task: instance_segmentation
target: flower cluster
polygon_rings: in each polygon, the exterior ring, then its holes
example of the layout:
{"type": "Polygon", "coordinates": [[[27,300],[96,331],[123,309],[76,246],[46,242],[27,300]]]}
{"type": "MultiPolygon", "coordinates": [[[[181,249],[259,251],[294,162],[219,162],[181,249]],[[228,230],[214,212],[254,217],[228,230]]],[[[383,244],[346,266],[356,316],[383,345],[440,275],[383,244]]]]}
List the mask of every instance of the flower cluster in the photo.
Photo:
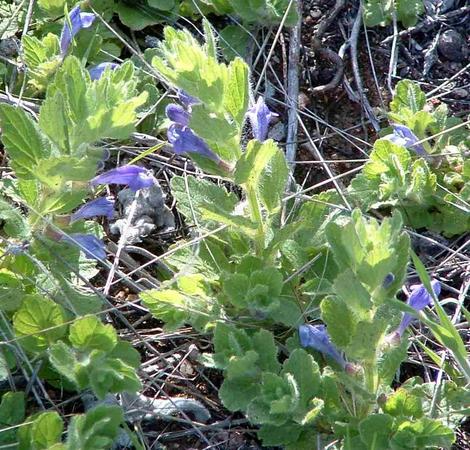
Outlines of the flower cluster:
{"type": "MultiPolygon", "coordinates": [[[[104,184],[108,184],[127,185],[132,191],[136,192],[141,189],[151,187],[156,181],[151,172],[141,167],[133,165],[129,165],[110,170],[92,179],[89,183],[93,186],[104,184]]],[[[61,235],[60,240],[78,245],[87,258],[102,260],[106,258],[105,246],[103,242],[95,236],[90,234],[73,233],[69,235],[61,235]]],[[[86,203],[71,215],[71,223],[83,219],[100,216],[104,216],[111,220],[114,214],[114,200],[107,197],[102,197],[86,203]]]]}
{"type": "Polygon", "coordinates": [[[169,104],[166,108],[166,114],[171,123],[167,132],[168,141],[172,146],[174,152],[179,155],[186,153],[195,153],[210,159],[219,164],[221,161],[220,157],[213,152],[204,140],[195,134],[189,125],[191,114],[191,106],[199,102],[198,100],[181,91],[178,96],[184,106],[176,104],[169,104]]]}
{"type": "MultiPolygon", "coordinates": [[[[64,23],[61,33],[60,40],[60,48],[62,57],[65,57],[69,49],[73,39],[80,30],[90,28],[94,22],[96,18],[95,14],[83,12],[81,10],[80,5],[76,5],[70,12],[64,23]]],[[[116,63],[108,62],[104,62],[89,69],[90,76],[92,80],[98,80],[103,74],[106,69],[113,70],[120,66],[116,63]]]]}

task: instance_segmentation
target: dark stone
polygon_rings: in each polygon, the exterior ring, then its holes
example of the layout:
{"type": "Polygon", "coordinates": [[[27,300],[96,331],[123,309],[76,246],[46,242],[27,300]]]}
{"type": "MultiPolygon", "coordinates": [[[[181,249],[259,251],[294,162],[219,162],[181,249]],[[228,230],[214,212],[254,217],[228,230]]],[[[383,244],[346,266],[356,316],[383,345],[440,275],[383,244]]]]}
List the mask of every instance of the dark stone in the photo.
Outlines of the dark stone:
{"type": "Polygon", "coordinates": [[[460,62],[465,60],[468,56],[468,48],[467,44],[465,40],[461,34],[454,30],[450,29],[441,34],[438,43],[438,49],[439,53],[449,61],[460,62]]]}

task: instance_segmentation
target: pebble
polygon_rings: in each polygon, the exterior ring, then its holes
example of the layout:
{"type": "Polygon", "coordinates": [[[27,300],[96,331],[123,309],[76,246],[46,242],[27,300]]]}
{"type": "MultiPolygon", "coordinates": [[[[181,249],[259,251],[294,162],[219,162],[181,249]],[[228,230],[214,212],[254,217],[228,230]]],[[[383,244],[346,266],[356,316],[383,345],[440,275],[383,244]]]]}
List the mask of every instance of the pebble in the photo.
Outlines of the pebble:
{"type": "Polygon", "coordinates": [[[455,97],[463,99],[467,98],[469,95],[469,94],[468,90],[461,88],[457,88],[452,90],[451,94],[455,97]]]}
{"type": "Polygon", "coordinates": [[[441,34],[437,45],[439,53],[449,61],[460,62],[465,60],[468,56],[468,47],[462,35],[453,29],[450,29],[441,34]]]}
{"type": "Polygon", "coordinates": [[[312,9],[310,12],[310,16],[314,19],[319,19],[321,17],[322,13],[319,9],[312,9]]]}

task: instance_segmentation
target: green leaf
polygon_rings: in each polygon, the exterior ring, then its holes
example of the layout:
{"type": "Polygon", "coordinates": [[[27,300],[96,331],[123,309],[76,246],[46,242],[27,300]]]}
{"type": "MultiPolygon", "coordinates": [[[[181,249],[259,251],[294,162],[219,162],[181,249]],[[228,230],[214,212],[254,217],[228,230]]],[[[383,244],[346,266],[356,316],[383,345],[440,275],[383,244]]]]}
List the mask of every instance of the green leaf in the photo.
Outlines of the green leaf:
{"type": "Polygon", "coordinates": [[[398,345],[390,348],[385,349],[378,361],[379,376],[383,384],[387,386],[391,384],[402,362],[406,360],[407,356],[407,352],[409,344],[408,340],[403,339],[398,345]]]}
{"type": "Polygon", "coordinates": [[[26,220],[23,216],[19,210],[9,203],[5,201],[0,198],[0,220],[4,221],[2,228],[8,236],[14,238],[24,240],[28,239],[30,236],[30,232],[28,224],[26,220]]]}
{"type": "Polygon", "coordinates": [[[100,450],[111,447],[119,432],[120,426],[123,421],[123,413],[121,408],[117,406],[100,405],[90,410],[84,415],[75,415],[72,419],[68,429],[67,440],[67,448],[79,450],[100,450]]]}
{"type": "Polygon", "coordinates": [[[395,90],[395,94],[390,106],[391,112],[400,113],[404,110],[408,110],[414,113],[421,111],[424,107],[426,103],[426,97],[423,91],[422,92],[417,83],[409,80],[402,80],[398,82],[395,90]]]}
{"type": "Polygon", "coordinates": [[[185,296],[178,291],[173,289],[161,290],[155,290],[143,291],[140,296],[146,306],[155,317],[165,322],[165,327],[170,330],[174,330],[188,322],[189,318],[187,300],[185,296]]]}
{"type": "Polygon", "coordinates": [[[319,368],[312,356],[302,349],[296,349],[291,354],[288,360],[284,362],[281,375],[290,373],[294,378],[296,382],[299,394],[298,403],[295,413],[291,418],[300,423],[305,423],[310,420],[312,413],[312,406],[316,409],[321,406],[317,401],[312,405],[312,400],[319,396],[321,388],[321,381],[319,368]]]}
{"type": "Polygon", "coordinates": [[[99,399],[104,399],[107,393],[113,393],[127,392],[132,393],[138,392],[142,386],[137,374],[135,368],[126,363],[120,359],[110,357],[95,349],[90,355],[90,359],[88,363],[82,365],[77,373],[77,378],[81,386],[85,386],[85,381],[89,384],[93,391],[99,399]]]}
{"type": "Polygon", "coordinates": [[[31,87],[34,93],[40,93],[44,91],[52,80],[61,63],[59,39],[55,34],[49,33],[40,40],[36,37],[26,35],[22,37],[23,51],[24,60],[28,69],[28,83],[31,87]]]}
{"type": "Polygon", "coordinates": [[[15,35],[18,31],[24,19],[26,8],[24,4],[18,4],[15,2],[8,2],[2,1],[0,4],[0,39],[5,40],[15,35]]]}
{"type": "Polygon", "coordinates": [[[396,2],[397,6],[397,14],[398,20],[402,23],[405,28],[408,28],[416,25],[419,17],[424,11],[424,2],[421,0],[399,0],[396,2]]]}
{"type": "Polygon", "coordinates": [[[44,412],[27,419],[27,423],[32,419],[34,420],[30,423],[20,428],[18,433],[19,443],[19,450],[48,450],[54,448],[54,444],[60,443],[64,427],[63,422],[59,414],[55,412],[44,412]]]}
{"type": "Polygon", "coordinates": [[[23,392],[8,392],[3,395],[0,404],[0,444],[10,444],[16,441],[17,428],[14,426],[23,422],[25,415],[25,396],[23,392]]]}
{"type": "Polygon", "coordinates": [[[66,331],[65,320],[63,309],[59,305],[48,299],[39,295],[27,295],[23,301],[21,307],[15,314],[13,318],[13,327],[16,335],[20,340],[22,347],[31,352],[41,352],[47,349],[47,347],[65,335],[66,331]]]}
{"type": "Polygon", "coordinates": [[[403,387],[396,390],[392,395],[388,397],[386,402],[383,407],[383,411],[391,416],[399,418],[401,416],[403,416],[416,419],[422,417],[423,413],[422,402],[420,397],[419,397],[412,392],[403,387]]]}
{"type": "Polygon", "coordinates": [[[364,4],[364,23],[369,27],[373,27],[379,25],[384,26],[388,24],[391,20],[391,13],[393,6],[393,0],[367,0],[364,4]]]}
{"type": "Polygon", "coordinates": [[[245,152],[238,162],[235,171],[235,182],[238,184],[246,184],[250,186],[256,187],[263,171],[269,162],[274,156],[278,150],[277,146],[273,140],[268,140],[262,143],[256,140],[251,140],[248,144],[245,152]]]}
{"type": "Polygon", "coordinates": [[[64,7],[67,2],[66,0],[38,0],[38,6],[45,12],[50,16],[55,17],[60,16],[64,11],[64,7]]]}
{"type": "Polygon", "coordinates": [[[219,396],[223,404],[228,410],[233,411],[245,410],[250,402],[259,394],[259,385],[251,378],[243,378],[227,379],[226,377],[219,391],[219,396]]]}
{"type": "Polygon", "coordinates": [[[355,334],[358,321],[351,312],[346,302],[339,298],[326,297],[321,303],[321,313],[322,319],[328,327],[328,331],[333,342],[339,347],[345,349],[351,341],[353,335],[355,334]]]}
{"type": "Polygon", "coordinates": [[[380,318],[376,318],[373,322],[367,322],[361,321],[357,323],[356,329],[356,333],[352,336],[347,348],[345,348],[345,352],[351,359],[362,360],[370,362],[375,360],[376,354],[376,346],[382,340],[384,332],[388,325],[386,321],[380,318]],[[371,345],[372,341],[376,345],[371,345]]]}
{"type": "Polygon", "coordinates": [[[58,342],[58,343],[51,345],[48,351],[49,360],[55,370],[66,378],[75,385],[78,385],[78,383],[75,372],[77,367],[78,361],[71,347],[70,347],[63,342],[58,342]]]}
{"type": "Polygon", "coordinates": [[[134,77],[134,68],[132,62],[127,62],[114,71],[107,71],[98,81],[92,82],[88,74],[76,57],[68,56],[58,71],[53,82],[49,84],[46,99],[42,104],[39,119],[40,126],[59,147],[63,154],[74,156],[79,160],[86,154],[89,147],[83,144],[90,144],[104,138],[126,139],[135,129],[135,124],[137,117],[136,109],[144,104],[147,96],[146,91],[138,95],[137,88],[137,81],[134,77]]]}
{"type": "Polygon", "coordinates": [[[249,73],[247,64],[241,58],[235,58],[230,64],[228,68],[228,79],[225,84],[224,103],[225,107],[237,124],[240,132],[244,122],[249,100],[249,73]]]}
{"type": "Polygon", "coordinates": [[[116,345],[117,341],[117,335],[113,326],[109,324],[105,325],[97,318],[95,316],[91,316],[79,319],[70,326],[69,335],[69,339],[72,345],[77,349],[81,351],[87,351],[95,349],[102,350],[109,353],[116,345]]]}
{"type": "Polygon", "coordinates": [[[414,436],[417,448],[421,449],[439,447],[450,448],[455,439],[455,435],[451,429],[444,425],[438,420],[431,419],[426,417],[424,417],[419,420],[411,422],[409,421],[404,422],[398,427],[397,436],[403,432],[410,433],[414,436]]]}
{"type": "Polygon", "coordinates": [[[158,50],[158,55],[153,59],[152,63],[162,76],[192,96],[196,97],[212,111],[217,112],[222,112],[222,105],[224,97],[225,83],[228,77],[228,67],[218,63],[216,59],[206,51],[187,30],[178,31],[167,26],[164,30],[164,38],[158,50]]]}
{"type": "Polygon", "coordinates": [[[283,152],[278,147],[278,149],[263,171],[260,177],[258,189],[261,203],[265,206],[267,210],[271,213],[275,212],[280,207],[287,181],[289,172],[286,160],[283,152]]]}
{"type": "Polygon", "coordinates": [[[389,436],[391,433],[393,425],[393,418],[386,414],[371,414],[370,416],[360,422],[359,429],[361,438],[364,444],[366,444],[368,449],[373,450],[389,450],[389,436]]]}
{"type": "Polygon", "coordinates": [[[261,427],[258,433],[258,437],[263,440],[263,446],[273,446],[294,444],[299,438],[303,428],[299,424],[289,423],[281,426],[265,425],[261,427]]]}
{"type": "Polygon", "coordinates": [[[53,151],[51,143],[41,131],[30,115],[20,108],[5,104],[0,104],[0,126],[2,130],[2,140],[5,147],[11,160],[12,167],[19,178],[31,180],[36,178],[35,167],[38,166],[42,159],[49,157],[53,151]]]}
{"type": "Polygon", "coordinates": [[[250,421],[259,424],[268,424],[280,426],[287,422],[298,406],[299,396],[299,392],[297,384],[294,378],[291,374],[286,374],[282,377],[272,373],[263,373],[260,382],[260,395],[252,400],[248,406],[247,411],[247,415],[250,421]]]}

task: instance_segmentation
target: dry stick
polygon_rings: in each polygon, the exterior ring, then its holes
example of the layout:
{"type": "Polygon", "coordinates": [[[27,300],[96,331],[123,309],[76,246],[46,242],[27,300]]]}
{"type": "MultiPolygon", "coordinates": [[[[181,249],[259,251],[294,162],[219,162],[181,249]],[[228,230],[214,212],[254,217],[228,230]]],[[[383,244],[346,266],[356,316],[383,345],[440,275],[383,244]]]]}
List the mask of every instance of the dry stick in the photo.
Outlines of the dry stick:
{"type": "Polygon", "coordinates": [[[389,90],[392,95],[394,94],[394,90],[392,84],[392,79],[396,74],[398,50],[397,48],[398,30],[396,12],[394,8],[392,12],[393,26],[393,38],[391,52],[391,56],[389,64],[389,69],[387,79],[387,83],[389,90]]]}
{"type": "Polygon", "coordinates": [[[358,54],[357,50],[358,38],[362,21],[362,2],[360,2],[358,12],[352,28],[350,40],[350,48],[352,67],[357,89],[357,93],[361,101],[363,107],[371,123],[376,131],[380,131],[380,126],[377,119],[372,111],[371,105],[363,92],[363,86],[358,63],[358,54]]]}
{"type": "Polygon", "coordinates": [[[302,5],[302,0],[298,0],[297,4],[297,8],[299,19],[296,25],[292,30],[290,35],[289,50],[288,82],[286,102],[288,106],[288,123],[286,151],[286,158],[289,165],[290,175],[293,173],[296,159],[297,142],[298,122],[297,117],[299,89],[299,55],[301,43],[302,5]]]}

